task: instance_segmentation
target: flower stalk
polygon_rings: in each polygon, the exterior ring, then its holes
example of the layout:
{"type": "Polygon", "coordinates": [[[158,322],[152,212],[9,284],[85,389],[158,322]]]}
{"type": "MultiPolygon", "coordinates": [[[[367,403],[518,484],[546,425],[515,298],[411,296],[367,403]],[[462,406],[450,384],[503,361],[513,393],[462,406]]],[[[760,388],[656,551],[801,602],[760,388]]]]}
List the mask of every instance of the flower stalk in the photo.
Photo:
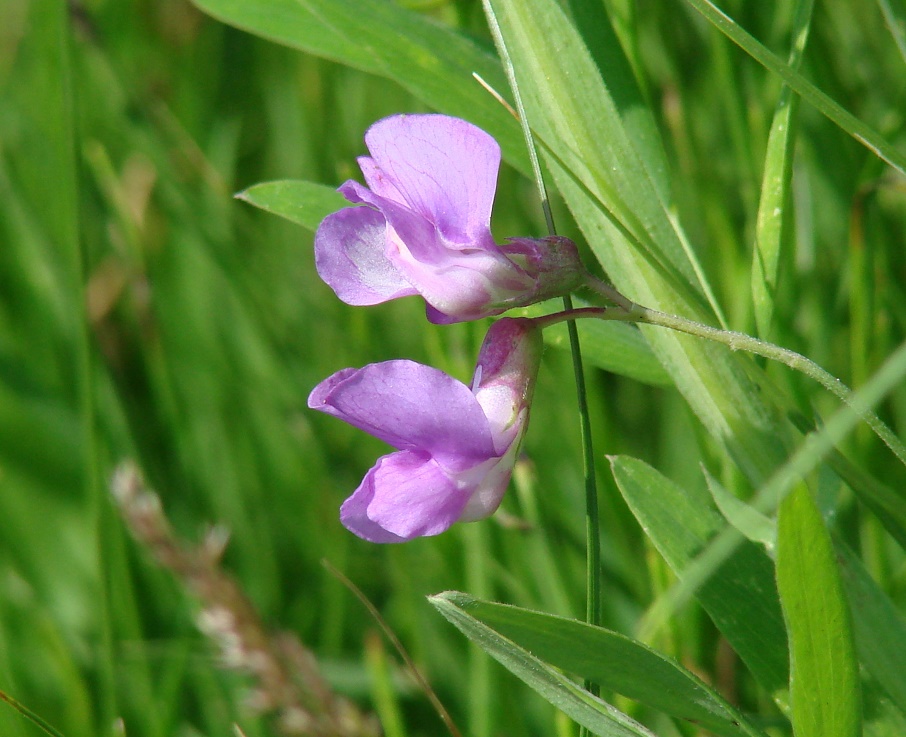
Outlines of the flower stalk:
{"type": "MultiPolygon", "coordinates": [[[[799,353],[736,331],[723,330],[675,315],[648,308],[631,301],[610,285],[589,275],[585,286],[617,305],[612,308],[585,308],[573,311],[573,316],[632,322],[660,326],[723,344],[735,351],[740,350],[782,363],[816,381],[850,407],[855,409],[876,434],[902,463],[906,466],[906,447],[891,429],[873,412],[858,410],[853,401],[853,392],[841,381],[810,359],[799,353]]],[[[569,317],[560,315],[560,321],[569,317]]]]}

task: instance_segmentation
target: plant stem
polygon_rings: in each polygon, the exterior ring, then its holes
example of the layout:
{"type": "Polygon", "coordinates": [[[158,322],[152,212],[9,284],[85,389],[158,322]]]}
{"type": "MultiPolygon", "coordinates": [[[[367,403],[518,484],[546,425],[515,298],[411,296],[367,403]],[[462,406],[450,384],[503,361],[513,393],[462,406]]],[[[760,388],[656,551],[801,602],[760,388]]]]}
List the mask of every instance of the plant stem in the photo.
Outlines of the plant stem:
{"type": "MultiPolygon", "coordinates": [[[[601,558],[599,512],[593,446],[585,380],[577,329],[575,319],[567,322],[578,401],[583,458],[583,472],[585,483],[586,517],[586,553],[587,557],[586,580],[586,622],[597,627],[602,624],[601,589],[601,558]]],[[[599,685],[587,680],[584,687],[594,695],[600,695],[599,685]]],[[[572,303],[570,297],[564,297],[564,306],[567,311],[572,310],[572,303]]]]}
{"type": "Polygon", "coordinates": [[[890,428],[873,412],[855,407],[853,403],[853,392],[842,382],[813,361],[796,352],[739,332],[720,329],[636,304],[618,292],[611,286],[590,276],[586,282],[588,287],[616,304],[617,308],[596,310],[592,308],[573,311],[574,316],[595,317],[602,319],[615,319],[664,327],[724,344],[734,351],[741,350],[782,363],[816,381],[846,404],[860,412],[860,416],[903,464],[906,465],[906,447],[890,428]]]}
{"type": "MultiPolygon", "coordinates": [[[[586,621],[591,625],[600,626],[602,622],[601,589],[600,531],[594,455],[586,389],[578,333],[574,320],[568,318],[568,330],[576,387],[582,447],[586,508],[586,544],[587,548],[586,587],[586,621]]],[[[488,1],[484,0],[483,4],[492,34],[498,49],[513,94],[516,111],[526,143],[549,235],[555,235],[556,231],[544,180],[526,113],[521,96],[515,70],[493,8],[488,1]]],[[[585,688],[594,695],[599,695],[600,689],[596,683],[586,679],[585,688]]],[[[564,312],[573,313],[573,304],[570,296],[566,294],[563,298],[564,312]]],[[[581,727],[580,735],[589,735],[588,729],[581,727]]]]}

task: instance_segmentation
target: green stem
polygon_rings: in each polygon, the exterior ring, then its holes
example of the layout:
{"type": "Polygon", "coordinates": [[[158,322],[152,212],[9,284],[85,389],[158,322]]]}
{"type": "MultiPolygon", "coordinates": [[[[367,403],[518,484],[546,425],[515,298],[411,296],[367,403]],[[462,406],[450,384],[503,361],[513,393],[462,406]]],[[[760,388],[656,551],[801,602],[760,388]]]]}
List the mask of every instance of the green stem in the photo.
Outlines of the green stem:
{"type": "MultiPolygon", "coordinates": [[[[577,329],[575,320],[569,320],[567,324],[577,393],[583,458],[583,472],[585,483],[586,517],[586,544],[587,556],[586,579],[586,621],[593,626],[602,626],[601,589],[601,558],[599,512],[593,446],[585,380],[577,329]]],[[[586,689],[594,695],[599,695],[600,691],[598,684],[587,680],[585,684],[586,689]]],[[[564,297],[564,306],[567,311],[572,310],[572,303],[570,297],[564,297]]]]}
{"type": "Polygon", "coordinates": [[[4,692],[0,690],[0,701],[6,702],[23,716],[31,721],[46,733],[52,737],[63,737],[62,733],[60,732],[38,715],[10,696],[4,692]]]}
{"type": "Polygon", "coordinates": [[[639,305],[626,298],[609,285],[589,276],[587,286],[618,305],[618,309],[582,310],[584,316],[628,321],[665,327],[727,345],[732,351],[741,350],[782,363],[816,381],[850,407],[859,411],[861,417],[902,463],[906,466],[906,447],[889,427],[873,412],[856,407],[853,401],[853,392],[842,382],[813,361],[794,351],[758,339],[740,332],[724,330],[639,305]]]}
{"type": "MultiPolygon", "coordinates": [[[[602,624],[600,529],[595,467],[587,394],[577,327],[574,320],[567,318],[569,339],[576,386],[583,459],[583,471],[585,483],[587,564],[586,571],[586,622],[597,627],[602,624]]],[[[555,235],[556,231],[540,164],[520,92],[515,70],[493,8],[488,0],[484,0],[483,5],[513,94],[516,111],[525,139],[541,201],[549,235],[555,235]]],[[[596,683],[586,679],[585,688],[594,695],[599,695],[600,689],[596,683]]],[[[565,295],[563,299],[564,311],[569,314],[574,310],[570,295],[565,295]]],[[[580,731],[580,736],[589,734],[584,726],[580,731]]]]}

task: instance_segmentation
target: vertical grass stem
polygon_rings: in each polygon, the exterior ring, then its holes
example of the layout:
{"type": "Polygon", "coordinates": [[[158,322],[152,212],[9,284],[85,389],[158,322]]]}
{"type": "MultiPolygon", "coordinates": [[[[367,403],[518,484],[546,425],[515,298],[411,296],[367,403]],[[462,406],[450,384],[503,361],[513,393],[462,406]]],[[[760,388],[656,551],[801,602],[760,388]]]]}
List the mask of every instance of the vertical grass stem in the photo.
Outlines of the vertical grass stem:
{"type": "MultiPolygon", "coordinates": [[[[601,579],[599,514],[594,457],[586,388],[577,328],[574,320],[569,320],[567,324],[576,386],[583,457],[583,472],[585,483],[586,517],[586,622],[596,626],[601,626],[601,579]]],[[[555,235],[556,231],[544,180],[527,117],[521,97],[514,67],[494,12],[488,0],[482,0],[491,31],[500,54],[513,95],[516,109],[527,147],[543,210],[549,235],[555,235]]],[[[587,680],[584,687],[593,694],[598,695],[600,690],[597,684],[587,680]]],[[[564,311],[572,311],[573,303],[569,296],[563,296],[564,311]]],[[[588,731],[583,727],[580,734],[585,735],[588,731]]]]}

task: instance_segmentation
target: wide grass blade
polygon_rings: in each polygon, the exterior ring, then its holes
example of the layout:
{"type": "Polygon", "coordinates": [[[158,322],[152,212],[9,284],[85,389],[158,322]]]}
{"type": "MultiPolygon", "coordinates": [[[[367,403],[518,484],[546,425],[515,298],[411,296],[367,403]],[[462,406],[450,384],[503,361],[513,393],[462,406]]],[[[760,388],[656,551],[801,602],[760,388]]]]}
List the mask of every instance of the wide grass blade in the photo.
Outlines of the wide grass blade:
{"type": "MultiPolygon", "coordinates": [[[[582,347],[583,360],[586,364],[654,386],[667,386],[673,383],[657,359],[640,331],[633,326],[615,321],[581,320],[576,323],[582,347]]],[[[564,350],[570,350],[566,325],[557,325],[544,330],[545,344],[564,350]]]]}
{"type": "Polygon", "coordinates": [[[862,563],[847,546],[838,543],[835,548],[844,588],[851,606],[855,638],[859,656],[902,714],[906,716],[906,670],[903,666],[906,661],[906,617],[871,577],[862,563]]]}
{"type": "Polygon", "coordinates": [[[458,594],[448,592],[428,598],[438,611],[464,634],[543,697],[578,723],[601,737],[654,737],[650,731],[610,705],[593,696],[530,653],[464,611],[456,602],[458,594]]]}
{"type": "Polygon", "coordinates": [[[831,539],[820,513],[807,487],[800,483],[781,505],[778,513],[777,581],[789,636],[791,665],[790,699],[793,728],[797,737],[856,737],[861,734],[861,702],[858,665],[856,659],[849,608],[845,599],[831,539]]]}
{"type": "MultiPolygon", "coordinates": [[[[511,0],[488,0],[520,79],[520,86],[533,131],[561,191],[591,247],[618,289],[636,301],[659,310],[705,321],[714,319],[672,219],[653,181],[667,176],[665,171],[648,171],[618,107],[608,93],[609,83],[601,78],[580,37],[555,1],[541,0],[528,4],[511,0]]],[[[683,337],[667,330],[641,330],[668,373],[709,431],[724,443],[752,481],[759,483],[783,457],[784,420],[764,408],[748,372],[756,370],[720,347],[683,337]]]]}
{"type": "Polygon", "coordinates": [[[257,184],[237,194],[237,198],[304,227],[311,231],[315,231],[322,220],[328,215],[350,205],[348,201],[332,187],[312,182],[293,180],[283,180],[257,184]]]}
{"type": "Polygon", "coordinates": [[[506,605],[482,601],[465,594],[448,592],[442,595],[445,602],[460,609],[465,616],[472,617],[549,664],[599,684],[604,689],[614,691],[643,704],[727,737],[762,734],[745,721],[742,715],[716,692],[694,675],[666,657],[621,634],[574,620],[506,605]]]}

